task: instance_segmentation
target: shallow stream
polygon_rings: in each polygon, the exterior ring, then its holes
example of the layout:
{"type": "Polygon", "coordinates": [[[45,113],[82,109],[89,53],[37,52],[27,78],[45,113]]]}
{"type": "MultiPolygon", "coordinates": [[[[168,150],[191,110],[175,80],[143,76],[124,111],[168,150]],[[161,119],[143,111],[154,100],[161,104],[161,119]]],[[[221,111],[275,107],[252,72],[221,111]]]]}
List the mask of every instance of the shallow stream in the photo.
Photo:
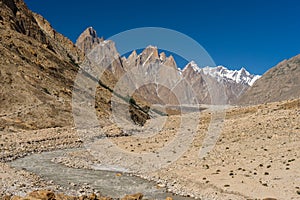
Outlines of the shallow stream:
{"type": "Polygon", "coordinates": [[[25,169],[38,175],[47,180],[53,180],[56,184],[73,189],[78,189],[78,186],[72,186],[71,183],[78,185],[89,184],[93,188],[100,191],[102,195],[118,198],[125,196],[126,194],[143,193],[146,199],[165,199],[167,196],[177,200],[193,200],[191,198],[176,196],[166,192],[164,188],[159,188],[155,183],[124,173],[120,176],[117,176],[118,172],[114,171],[79,169],[70,168],[64,165],[55,163],[51,161],[53,158],[58,157],[71,150],[56,150],[58,151],[47,152],[27,156],[16,160],[10,163],[11,166],[20,169],[25,169]]]}

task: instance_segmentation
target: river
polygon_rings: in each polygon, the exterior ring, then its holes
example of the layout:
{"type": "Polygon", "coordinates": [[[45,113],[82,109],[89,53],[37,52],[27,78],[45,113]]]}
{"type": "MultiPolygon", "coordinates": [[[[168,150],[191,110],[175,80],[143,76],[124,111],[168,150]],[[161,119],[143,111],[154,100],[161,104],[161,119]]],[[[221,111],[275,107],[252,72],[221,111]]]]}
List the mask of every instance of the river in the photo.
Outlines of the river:
{"type": "Polygon", "coordinates": [[[58,151],[46,152],[38,154],[34,154],[15,160],[10,163],[11,166],[18,169],[25,169],[38,175],[47,180],[52,180],[56,184],[73,189],[77,189],[76,187],[69,184],[74,183],[77,185],[89,184],[93,188],[100,191],[102,195],[118,198],[125,196],[126,194],[143,193],[146,199],[164,199],[167,197],[171,197],[176,200],[193,200],[192,198],[177,196],[166,192],[164,188],[159,188],[156,183],[148,181],[147,180],[124,173],[120,176],[117,176],[117,171],[94,170],[70,168],[64,165],[53,162],[51,160],[62,155],[68,151],[74,151],[72,150],[56,150],[58,151]]]}

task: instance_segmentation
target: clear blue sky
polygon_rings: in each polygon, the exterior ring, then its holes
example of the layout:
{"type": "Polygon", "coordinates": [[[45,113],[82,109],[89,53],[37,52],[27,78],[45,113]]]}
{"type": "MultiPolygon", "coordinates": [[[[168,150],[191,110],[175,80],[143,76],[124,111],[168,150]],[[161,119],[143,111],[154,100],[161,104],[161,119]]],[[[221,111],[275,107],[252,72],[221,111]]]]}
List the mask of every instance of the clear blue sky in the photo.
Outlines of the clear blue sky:
{"type": "Polygon", "coordinates": [[[217,65],[224,65],[231,69],[237,69],[244,67],[252,73],[262,74],[280,61],[294,56],[300,53],[300,1],[296,0],[278,0],[274,1],[268,0],[198,0],[171,1],[171,0],[158,1],[160,0],[143,1],[139,0],[123,1],[118,1],[114,0],[108,1],[51,0],[47,1],[35,0],[24,0],[30,9],[44,16],[52,25],[55,29],[74,41],[85,28],[92,26],[97,30],[97,34],[106,38],[123,31],[134,28],[151,26],[154,27],[162,27],[176,30],[186,34],[196,40],[205,48],[215,61],[217,65]]]}

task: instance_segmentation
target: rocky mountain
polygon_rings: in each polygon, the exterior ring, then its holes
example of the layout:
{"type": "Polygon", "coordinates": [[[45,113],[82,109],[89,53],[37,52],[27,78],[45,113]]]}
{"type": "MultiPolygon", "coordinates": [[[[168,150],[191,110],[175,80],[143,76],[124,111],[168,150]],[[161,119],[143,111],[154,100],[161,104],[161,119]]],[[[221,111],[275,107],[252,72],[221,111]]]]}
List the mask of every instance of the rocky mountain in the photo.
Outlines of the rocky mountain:
{"type": "Polygon", "coordinates": [[[260,76],[251,74],[243,68],[239,70],[230,70],[222,66],[212,67],[208,67],[200,68],[196,63],[192,61],[181,71],[186,80],[191,84],[194,91],[196,91],[197,96],[199,102],[209,104],[211,103],[216,104],[222,104],[227,103],[231,104],[235,102],[256,80],[260,78],[260,76]],[[212,87],[214,88],[209,88],[209,86],[212,87]]]}
{"type": "Polygon", "coordinates": [[[94,47],[102,42],[103,42],[103,38],[99,38],[95,30],[91,27],[89,27],[79,36],[76,42],[76,46],[86,54],[90,52],[94,47]]]}
{"type": "Polygon", "coordinates": [[[149,102],[151,104],[179,104],[178,99],[184,99],[186,104],[190,100],[186,94],[187,90],[179,92],[177,88],[182,87],[182,83],[180,82],[181,78],[182,78],[180,72],[177,68],[177,64],[172,56],[167,57],[164,52],[158,54],[158,48],[153,46],[147,46],[138,56],[134,50],[132,53],[124,63],[125,68],[127,69],[125,77],[129,80],[126,84],[129,85],[131,84],[135,86],[135,91],[134,95],[137,100],[141,100],[145,102],[149,102]],[[173,87],[173,92],[169,89],[173,87]]]}
{"type": "MultiPolygon", "coordinates": [[[[74,81],[78,72],[80,64],[86,62],[83,52],[79,49],[68,39],[53,29],[47,20],[41,16],[30,11],[22,0],[0,0],[0,82],[1,86],[0,91],[1,96],[0,103],[0,131],[14,131],[18,129],[40,129],[45,128],[73,126],[72,99],[72,89],[81,90],[83,89],[74,85],[74,81]]],[[[110,111],[110,99],[112,92],[110,88],[100,84],[97,88],[95,107],[102,123],[108,123],[108,118],[110,111]]],[[[133,112],[137,110],[133,108],[133,112]]]]}
{"type": "Polygon", "coordinates": [[[255,104],[260,104],[264,103],[280,101],[284,100],[300,98],[300,55],[299,55],[281,62],[277,65],[265,73],[260,79],[255,82],[251,88],[247,91],[245,93],[238,101],[238,104],[244,105],[255,104]]]}
{"type": "MultiPolygon", "coordinates": [[[[135,101],[144,106],[150,106],[157,103],[161,104],[165,101],[162,101],[160,96],[165,97],[169,91],[156,84],[152,84],[156,75],[160,74],[162,75],[168,73],[168,81],[174,82],[174,81],[178,80],[178,70],[175,62],[173,56],[166,57],[164,53],[159,55],[157,47],[150,46],[138,55],[134,50],[126,60],[125,56],[121,58],[115,47],[114,41],[104,40],[97,45],[89,52],[86,55],[88,62],[84,62],[81,66],[88,72],[97,76],[103,84],[107,85],[114,90],[114,92],[124,96],[132,96],[135,101]],[[171,67],[176,72],[172,77],[170,71],[168,72],[161,67],[164,63],[168,64],[168,69],[171,67]]],[[[175,98],[169,98],[169,100],[173,100],[175,98]]],[[[79,37],[83,38],[82,35],[79,37]]]]}
{"type": "Polygon", "coordinates": [[[83,55],[79,49],[69,40],[51,28],[50,24],[40,16],[31,12],[26,6],[23,1],[0,0],[0,50],[1,54],[0,63],[0,81],[1,87],[0,91],[1,95],[0,104],[1,115],[0,120],[0,130],[14,130],[15,128],[32,129],[62,126],[66,126],[71,124],[70,101],[73,83],[72,79],[75,75],[78,67],[76,65],[83,59],[83,55]]]}
{"type": "MultiPolygon", "coordinates": [[[[139,55],[135,50],[126,58],[119,55],[112,41],[104,40],[98,41],[98,37],[95,30],[88,28],[80,35],[77,41],[78,47],[84,50],[89,60],[94,62],[98,66],[93,68],[98,70],[97,74],[102,74],[101,69],[106,71],[106,77],[111,77],[108,83],[113,83],[112,88],[118,85],[124,87],[118,92],[125,93],[122,95],[131,95],[139,102],[145,105],[160,104],[194,104],[198,103],[205,104],[224,104],[233,103],[261,76],[252,75],[243,68],[240,70],[229,70],[223,66],[199,68],[196,63],[192,61],[182,70],[178,69],[175,60],[171,54],[168,58],[164,52],[159,53],[158,47],[149,46],[143,50],[139,55]],[[83,46],[88,46],[89,50],[85,50],[83,46]],[[105,55],[105,60],[100,56],[98,55],[105,55]]],[[[87,71],[91,69],[88,63],[86,66],[87,71]]]]}
{"type": "MultiPolygon", "coordinates": [[[[257,75],[253,75],[248,72],[245,68],[241,68],[240,70],[230,70],[223,66],[219,66],[215,67],[206,67],[202,69],[203,73],[207,75],[209,75],[216,78],[219,81],[225,80],[230,81],[241,84],[245,85],[252,86],[256,80],[257,80],[262,76],[257,75]]],[[[199,72],[199,67],[198,70],[199,72]]]]}

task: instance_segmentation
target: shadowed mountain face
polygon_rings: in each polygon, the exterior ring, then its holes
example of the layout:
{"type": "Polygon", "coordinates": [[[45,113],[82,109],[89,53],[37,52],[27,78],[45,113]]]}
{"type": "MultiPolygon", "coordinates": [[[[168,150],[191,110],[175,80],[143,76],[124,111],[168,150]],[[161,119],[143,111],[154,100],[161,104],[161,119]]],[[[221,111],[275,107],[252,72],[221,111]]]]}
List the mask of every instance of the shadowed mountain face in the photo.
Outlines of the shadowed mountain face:
{"type": "Polygon", "coordinates": [[[285,60],[279,63],[279,64],[268,71],[257,81],[254,84],[238,101],[238,104],[244,105],[259,104],[270,102],[280,101],[284,100],[300,98],[300,54],[288,60],[285,60]]]}

